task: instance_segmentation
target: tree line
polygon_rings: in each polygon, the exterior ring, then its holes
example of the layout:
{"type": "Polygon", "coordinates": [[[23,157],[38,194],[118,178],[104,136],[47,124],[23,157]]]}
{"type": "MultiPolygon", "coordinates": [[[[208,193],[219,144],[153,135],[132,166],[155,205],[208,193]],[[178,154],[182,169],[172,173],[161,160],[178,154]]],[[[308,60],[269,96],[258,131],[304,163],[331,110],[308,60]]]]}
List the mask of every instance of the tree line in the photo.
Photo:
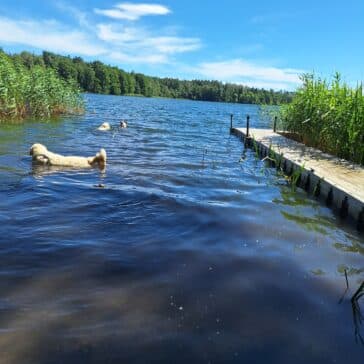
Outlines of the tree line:
{"type": "Polygon", "coordinates": [[[20,63],[29,69],[35,66],[40,66],[53,69],[63,79],[68,82],[76,82],[81,91],[100,94],[121,95],[139,95],[149,97],[156,97],[179,98],[195,100],[253,104],[266,104],[270,105],[285,104],[291,102],[294,93],[286,91],[275,91],[216,81],[196,80],[189,81],[172,78],[162,78],[147,76],[141,73],[127,72],[117,67],[104,64],[100,61],[86,62],[80,57],[63,56],[44,51],[41,56],[26,52],[9,55],[15,62],[20,63]]]}

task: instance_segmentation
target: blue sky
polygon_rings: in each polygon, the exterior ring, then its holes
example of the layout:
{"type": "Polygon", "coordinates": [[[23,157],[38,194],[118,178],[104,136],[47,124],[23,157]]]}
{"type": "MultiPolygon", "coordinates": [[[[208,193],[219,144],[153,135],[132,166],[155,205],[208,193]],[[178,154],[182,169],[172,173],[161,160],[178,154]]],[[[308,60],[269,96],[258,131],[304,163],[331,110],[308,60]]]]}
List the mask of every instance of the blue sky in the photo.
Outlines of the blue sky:
{"type": "Polygon", "coordinates": [[[66,55],[78,55],[87,60],[101,60],[129,71],[133,70],[151,75],[174,77],[185,79],[215,79],[226,82],[240,83],[258,87],[293,90],[299,83],[298,75],[303,72],[314,71],[320,75],[327,77],[338,71],[342,73],[344,79],[353,85],[364,79],[364,0],[331,1],[323,0],[290,1],[286,0],[265,1],[226,0],[222,1],[187,0],[136,1],[64,0],[0,0],[0,45],[5,51],[15,52],[26,50],[37,53],[47,50],[66,55]]]}

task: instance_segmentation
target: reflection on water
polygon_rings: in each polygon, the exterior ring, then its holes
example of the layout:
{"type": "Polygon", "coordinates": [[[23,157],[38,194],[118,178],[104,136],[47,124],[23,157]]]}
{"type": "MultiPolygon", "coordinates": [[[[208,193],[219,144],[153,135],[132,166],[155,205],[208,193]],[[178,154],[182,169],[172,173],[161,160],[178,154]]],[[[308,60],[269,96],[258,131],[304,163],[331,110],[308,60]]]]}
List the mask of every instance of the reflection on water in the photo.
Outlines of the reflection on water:
{"type": "Polygon", "coordinates": [[[287,189],[282,188],[280,195],[278,198],[273,199],[273,202],[277,204],[281,204],[285,206],[299,206],[297,207],[301,208],[304,206],[308,206],[314,208],[317,206],[316,202],[307,198],[307,195],[302,191],[295,191],[291,189],[293,188],[285,188],[287,189]]]}
{"type": "Polygon", "coordinates": [[[351,298],[363,280],[363,238],[349,227],[341,225],[330,211],[300,191],[293,193],[273,169],[268,169],[228,131],[230,113],[234,113],[236,122],[250,113],[254,128],[265,125],[258,120],[259,107],[171,100],[87,95],[90,112],[84,116],[51,122],[30,122],[23,125],[0,125],[0,341],[1,363],[187,363],[231,363],[254,362],[287,363],[345,363],[350,355],[350,363],[362,363],[364,349],[356,339],[360,333],[360,299],[354,308],[351,298]],[[103,147],[108,151],[108,163],[105,173],[95,170],[74,171],[32,167],[28,151],[33,142],[40,142],[60,154],[89,155],[103,147]],[[116,127],[109,133],[100,133],[96,129],[104,120],[116,127]],[[122,117],[130,121],[127,129],[116,128],[122,117]],[[346,272],[350,286],[344,297],[346,272]]]}
{"type": "Polygon", "coordinates": [[[361,328],[364,318],[362,314],[360,305],[359,301],[363,296],[364,298],[364,281],[363,281],[351,299],[353,312],[353,317],[355,330],[355,334],[356,342],[360,342],[363,346],[364,344],[364,338],[361,332],[361,328]]]}
{"type": "Polygon", "coordinates": [[[327,230],[325,229],[325,225],[330,225],[330,222],[320,216],[309,217],[307,216],[303,216],[299,214],[293,214],[283,211],[281,211],[282,215],[288,220],[295,222],[303,228],[312,231],[323,234],[327,234],[327,230]]]}
{"type": "MultiPolygon", "coordinates": [[[[32,163],[32,169],[31,173],[35,178],[44,176],[57,173],[57,174],[66,173],[76,173],[78,174],[85,173],[85,169],[69,166],[62,166],[44,165],[36,163],[32,163]]],[[[91,169],[98,170],[101,174],[105,174],[106,170],[106,168],[101,169],[96,166],[91,169]]],[[[88,170],[86,167],[86,171],[88,170]]]]}
{"type": "Polygon", "coordinates": [[[358,253],[364,255],[364,247],[362,243],[358,240],[353,239],[346,243],[337,242],[332,245],[335,247],[335,248],[344,252],[358,253]]]}
{"type": "Polygon", "coordinates": [[[324,271],[320,269],[315,269],[317,270],[311,270],[311,273],[318,276],[325,275],[325,272],[324,271]]]}

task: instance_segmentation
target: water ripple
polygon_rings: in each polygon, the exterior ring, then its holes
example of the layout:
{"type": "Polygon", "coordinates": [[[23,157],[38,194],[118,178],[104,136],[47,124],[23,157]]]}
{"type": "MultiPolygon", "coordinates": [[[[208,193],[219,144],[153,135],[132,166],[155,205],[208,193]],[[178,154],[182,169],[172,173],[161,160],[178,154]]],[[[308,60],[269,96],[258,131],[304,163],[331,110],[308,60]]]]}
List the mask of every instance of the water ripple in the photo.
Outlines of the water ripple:
{"type": "Polygon", "coordinates": [[[300,190],[294,194],[283,179],[257,159],[251,151],[244,151],[241,141],[229,134],[229,115],[233,113],[235,122],[242,124],[249,113],[254,127],[267,127],[267,121],[260,118],[259,107],[252,105],[237,105],[174,100],[85,95],[89,103],[85,116],[42,122],[0,125],[0,352],[4,363],[118,363],[122,362],[145,363],[153,360],[159,363],[223,363],[264,362],[268,356],[271,363],[302,363],[345,362],[350,352],[350,364],[361,363],[363,351],[355,342],[350,300],[337,304],[345,286],[344,270],[348,272],[352,292],[363,278],[363,240],[354,230],[344,225],[326,208],[300,190]],[[32,167],[28,153],[30,145],[39,141],[58,153],[93,156],[102,146],[108,151],[108,164],[105,172],[32,167]],[[112,123],[112,130],[106,134],[96,129],[104,120],[112,123]],[[129,129],[118,128],[120,119],[128,119],[129,129]]]}

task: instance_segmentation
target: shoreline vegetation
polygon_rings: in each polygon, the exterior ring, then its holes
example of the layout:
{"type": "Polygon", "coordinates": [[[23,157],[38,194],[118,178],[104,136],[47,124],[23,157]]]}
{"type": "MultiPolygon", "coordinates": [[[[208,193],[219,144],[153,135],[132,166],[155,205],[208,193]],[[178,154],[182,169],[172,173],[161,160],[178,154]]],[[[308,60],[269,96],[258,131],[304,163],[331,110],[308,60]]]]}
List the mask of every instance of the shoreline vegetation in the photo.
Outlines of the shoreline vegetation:
{"type": "Polygon", "coordinates": [[[303,84],[296,92],[291,103],[280,108],[281,129],[289,133],[290,137],[308,146],[314,147],[343,159],[364,165],[364,103],[363,84],[358,84],[354,89],[341,80],[340,74],[336,73],[330,82],[317,77],[313,74],[305,74],[301,76],[303,84]]]}
{"type": "Polygon", "coordinates": [[[83,102],[80,92],[75,83],[61,79],[54,70],[38,65],[28,68],[22,64],[19,60],[11,57],[0,51],[0,121],[9,120],[21,120],[28,117],[30,118],[35,117],[43,118],[52,117],[68,114],[78,114],[82,113],[84,109],[83,102]]]}
{"type": "Polygon", "coordinates": [[[285,136],[352,162],[364,165],[364,97],[362,84],[353,88],[342,82],[338,72],[330,82],[317,77],[313,74],[305,74],[301,76],[302,86],[295,92],[267,90],[232,84],[226,84],[216,81],[204,81],[200,80],[182,81],[177,79],[152,77],[132,72],[128,73],[116,67],[106,65],[98,61],[86,62],[80,57],[67,57],[44,51],[40,56],[25,51],[18,54],[7,54],[0,49],[0,120],[21,120],[28,117],[44,118],[68,114],[79,114],[85,111],[81,92],[86,92],[98,94],[172,98],[192,100],[271,105],[280,105],[279,109],[268,113],[272,116],[278,112],[280,120],[279,128],[284,131],[285,136]]]}
{"type": "Polygon", "coordinates": [[[76,83],[82,92],[87,92],[96,94],[117,95],[141,95],[147,97],[158,97],[204,101],[224,102],[250,104],[280,105],[291,102],[293,93],[286,91],[278,91],[262,89],[240,85],[215,81],[195,80],[189,81],[172,78],[161,78],[148,76],[140,73],[127,72],[117,67],[107,65],[99,61],[87,62],[78,57],[63,56],[44,51],[40,56],[27,52],[7,55],[15,62],[22,65],[30,71],[36,66],[54,70],[60,78],[67,82],[76,83]]]}

